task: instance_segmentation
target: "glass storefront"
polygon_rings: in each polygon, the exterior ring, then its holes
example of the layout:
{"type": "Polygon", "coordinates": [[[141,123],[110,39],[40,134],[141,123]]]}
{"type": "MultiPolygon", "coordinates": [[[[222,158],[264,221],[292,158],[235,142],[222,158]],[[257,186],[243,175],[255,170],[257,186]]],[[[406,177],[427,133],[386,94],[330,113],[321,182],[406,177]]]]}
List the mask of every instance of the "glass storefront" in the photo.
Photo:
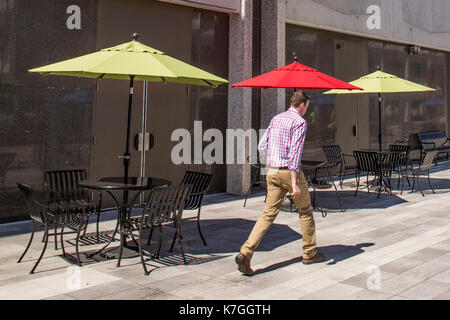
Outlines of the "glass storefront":
{"type": "MultiPolygon", "coordinates": [[[[228,79],[228,15],[223,13],[194,9],[192,16],[192,31],[191,40],[192,64],[217,76],[228,79]]],[[[228,85],[223,84],[216,88],[212,88],[197,86],[189,86],[189,104],[190,116],[189,120],[190,132],[193,133],[194,127],[194,121],[202,121],[202,128],[203,132],[211,128],[215,128],[220,130],[224,137],[227,128],[228,108],[228,85]]],[[[199,165],[193,164],[188,166],[188,170],[200,171],[214,174],[214,178],[211,186],[208,192],[224,192],[226,189],[226,165],[222,164],[203,164],[199,165]]],[[[203,151],[206,146],[211,142],[203,142],[203,151]]]]}
{"type": "MultiPolygon", "coordinates": [[[[292,51],[296,53],[299,62],[314,68],[329,75],[335,76],[336,65],[335,48],[336,42],[342,40],[362,44],[369,56],[360,58],[368,60],[367,68],[371,74],[380,66],[381,70],[429,87],[435,88],[436,92],[386,94],[382,94],[382,124],[383,144],[384,148],[393,143],[406,143],[410,133],[433,131],[447,131],[448,119],[448,109],[447,74],[446,57],[447,53],[422,48],[419,54],[410,55],[406,45],[366,39],[358,37],[288,24],[286,28],[286,63],[292,55],[292,51]]],[[[308,123],[308,130],[304,156],[311,159],[323,159],[322,145],[334,144],[336,135],[335,97],[320,94],[324,91],[309,91],[313,98],[306,119],[308,123]]],[[[369,123],[359,123],[358,126],[369,126],[369,138],[368,147],[376,149],[378,145],[378,94],[368,95],[369,103],[369,123]]],[[[291,92],[287,91],[286,106],[291,92]]]]}
{"type": "MultiPolygon", "coordinates": [[[[24,201],[16,186],[17,182],[29,184],[37,191],[42,191],[44,171],[65,168],[88,168],[90,159],[90,142],[93,95],[93,83],[88,80],[64,77],[44,77],[38,74],[31,74],[26,70],[89,52],[95,51],[96,33],[95,20],[81,19],[81,30],[69,30],[66,23],[68,17],[67,8],[73,3],[69,1],[54,1],[50,7],[46,2],[19,0],[0,1],[0,186],[0,223],[26,218],[28,214],[24,205],[24,201]]],[[[82,0],[76,3],[83,8],[83,17],[96,16],[97,7],[94,1],[82,0]]]]}
{"type": "MultiPolygon", "coordinates": [[[[17,182],[29,184],[42,196],[44,171],[50,170],[84,168],[91,169],[91,147],[95,80],[68,77],[44,76],[28,73],[28,69],[67,59],[97,50],[98,12],[98,1],[82,0],[76,2],[81,9],[81,29],[69,30],[66,23],[69,16],[66,9],[74,3],[64,0],[53,2],[51,6],[45,3],[20,0],[0,0],[0,200],[0,223],[26,219],[28,212],[23,199],[16,186],[17,182]]],[[[187,62],[221,77],[228,78],[228,14],[183,7],[192,17],[192,29],[186,31],[191,35],[187,49],[191,51],[191,60],[187,62]]],[[[203,121],[203,130],[217,128],[224,132],[227,127],[227,85],[222,85],[215,89],[197,86],[189,86],[188,105],[189,109],[187,121],[192,127],[195,119],[203,121]]],[[[226,165],[192,165],[185,168],[206,172],[214,172],[215,176],[210,192],[226,191],[226,165]]],[[[164,4],[164,8],[170,10],[173,5],[164,4]]],[[[177,41],[174,35],[166,41],[177,41]]],[[[136,128],[142,123],[139,119],[136,128]]],[[[114,40],[110,43],[119,43],[114,40]]]]}

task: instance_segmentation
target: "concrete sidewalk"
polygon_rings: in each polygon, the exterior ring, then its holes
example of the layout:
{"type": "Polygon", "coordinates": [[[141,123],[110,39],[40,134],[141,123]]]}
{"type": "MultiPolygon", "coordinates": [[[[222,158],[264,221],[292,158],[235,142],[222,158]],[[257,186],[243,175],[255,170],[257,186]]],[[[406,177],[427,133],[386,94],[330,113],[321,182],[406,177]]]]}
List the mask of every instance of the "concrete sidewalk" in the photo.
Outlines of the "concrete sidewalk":
{"type": "MultiPolygon", "coordinates": [[[[407,189],[402,196],[397,189],[392,195],[382,194],[379,200],[375,193],[363,191],[354,197],[351,179],[340,193],[347,211],[329,213],[324,219],[318,210],[315,214],[319,250],[325,253],[329,262],[306,266],[301,263],[301,235],[297,213],[281,212],[254,255],[251,266],[258,272],[251,278],[237,272],[234,257],[264,208],[264,195],[251,197],[243,209],[243,198],[223,194],[208,196],[202,209],[202,229],[208,245],[204,246],[198,234],[195,221],[186,221],[182,224],[184,249],[190,264],[184,266],[177,245],[172,253],[168,252],[173,234],[173,228],[163,228],[164,240],[162,258],[147,261],[149,269],[154,271],[145,277],[139,258],[124,259],[121,268],[116,268],[116,260],[86,260],[87,264],[79,269],[67,259],[61,257],[61,251],[54,250],[53,239],[35,274],[29,273],[42,248],[42,231],[38,232],[30,249],[22,263],[16,264],[28,241],[31,222],[25,222],[0,225],[0,299],[450,299],[450,161],[433,168],[432,182],[437,194],[431,194],[425,179],[421,183],[426,189],[424,198],[419,192],[409,193],[407,189]]],[[[324,206],[338,209],[335,192],[329,190],[318,193],[324,206]]],[[[101,230],[112,230],[116,222],[111,219],[101,223],[101,230]]],[[[149,250],[155,250],[159,232],[154,232],[154,240],[149,250]]],[[[92,251],[95,246],[81,246],[81,252],[92,251]]],[[[75,251],[68,236],[67,252],[75,251]]],[[[195,214],[186,211],[186,216],[195,214]]]]}

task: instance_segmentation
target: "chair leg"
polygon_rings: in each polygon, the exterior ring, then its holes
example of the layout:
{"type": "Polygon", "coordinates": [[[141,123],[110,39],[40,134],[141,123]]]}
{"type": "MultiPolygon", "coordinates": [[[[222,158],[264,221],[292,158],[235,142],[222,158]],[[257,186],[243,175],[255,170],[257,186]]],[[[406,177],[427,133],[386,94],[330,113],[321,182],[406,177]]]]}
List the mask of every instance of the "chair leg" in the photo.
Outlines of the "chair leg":
{"type": "Polygon", "coordinates": [[[417,175],[417,182],[419,189],[420,190],[423,197],[425,197],[424,193],[420,184],[420,172],[418,172],[417,175]]]}
{"type": "Polygon", "coordinates": [[[367,189],[368,193],[370,193],[369,180],[369,173],[367,173],[366,179],[367,189]]]}
{"type": "Polygon", "coordinates": [[[356,175],[357,177],[356,190],[354,195],[356,196],[359,188],[360,179],[360,175],[359,170],[356,175]]]}
{"type": "Polygon", "coordinates": [[[97,210],[97,220],[96,225],[97,239],[98,244],[100,240],[99,235],[99,229],[100,217],[102,202],[102,195],[100,192],[100,197],[97,210]]]}
{"type": "MultiPolygon", "coordinates": [[[[24,251],[17,262],[18,263],[20,263],[24,257],[30,246],[32,242],[35,230],[35,222],[36,221],[32,220],[32,230],[30,238],[25,250],[24,251]]],[[[45,234],[44,235],[45,237],[45,234]]]]}
{"type": "Polygon", "coordinates": [[[79,242],[80,236],[82,229],[80,228],[77,233],[76,240],[76,245],[75,245],[77,260],[78,260],[78,264],[81,268],[82,263],[81,262],[79,251],[79,242]]]}
{"type": "Polygon", "coordinates": [[[58,250],[57,243],[57,226],[55,223],[54,239],[55,237],[55,250],[58,250]]]}
{"type": "Polygon", "coordinates": [[[345,210],[343,206],[342,200],[339,193],[335,183],[333,182],[335,181],[332,181],[333,185],[335,189],[335,190],[338,200],[341,210],[344,214],[345,210]]]}
{"type": "Polygon", "coordinates": [[[64,237],[64,226],[62,226],[61,229],[60,239],[62,252],[64,257],[66,256],[66,254],[65,249],[63,235],[64,237]]]}
{"type": "Polygon", "coordinates": [[[86,219],[86,228],[84,229],[82,237],[85,237],[87,231],[87,227],[89,222],[89,216],[87,216],[86,219]]]}
{"type": "Polygon", "coordinates": [[[160,254],[162,246],[163,236],[162,230],[162,226],[160,223],[159,228],[159,238],[160,236],[159,242],[158,249],[156,257],[159,258],[160,256],[160,254]]]}
{"type": "Polygon", "coordinates": [[[427,174],[428,172],[428,182],[433,193],[434,194],[435,194],[435,190],[434,190],[430,180],[430,171],[428,170],[427,174]]]}
{"type": "Polygon", "coordinates": [[[100,224],[100,210],[98,210],[97,214],[96,229],[97,243],[101,242],[100,241],[99,222],[100,224]]]}
{"type": "Polygon", "coordinates": [[[150,244],[152,237],[153,231],[153,227],[151,227],[150,230],[149,236],[147,241],[147,245],[151,245],[150,244]]]}
{"type": "Polygon", "coordinates": [[[187,263],[187,261],[185,257],[184,250],[182,245],[180,228],[180,224],[178,222],[177,224],[177,230],[179,246],[182,254],[183,259],[185,266],[187,263]]]}
{"type": "Polygon", "coordinates": [[[249,194],[251,190],[251,185],[245,196],[245,199],[243,207],[247,206],[246,205],[247,199],[249,194]]]}
{"type": "Polygon", "coordinates": [[[404,174],[401,170],[400,168],[399,175],[399,179],[401,179],[401,193],[400,193],[402,196],[404,185],[404,174]]]}
{"type": "Polygon", "coordinates": [[[49,236],[48,223],[46,223],[45,226],[45,239],[44,246],[40,255],[36,263],[30,272],[30,274],[33,274],[36,268],[42,259],[46,250],[48,243],[49,236]]]}
{"type": "Polygon", "coordinates": [[[144,271],[144,273],[146,276],[150,274],[149,273],[146,266],[145,261],[143,254],[142,243],[142,228],[140,228],[139,231],[139,236],[138,243],[140,258],[144,271]]]}
{"type": "Polygon", "coordinates": [[[198,231],[202,240],[204,245],[206,246],[207,244],[207,242],[206,242],[204,237],[201,231],[200,224],[200,217],[201,205],[198,210],[197,223],[197,225],[198,231]]]}
{"type": "Polygon", "coordinates": [[[120,263],[122,258],[123,252],[124,242],[126,241],[124,235],[121,234],[120,237],[120,239],[121,237],[120,242],[119,257],[118,258],[117,265],[115,266],[120,267],[120,263]]]}
{"type": "MultiPolygon", "coordinates": [[[[408,175],[406,175],[406,179],[408,183],[408,186],[411,186],[411,183],[410,183],[408,175]]],[[[406,169],[407,171],[407,166],[406,169]]]]}
{"type": "Polygon", "coordinates": [[[172,252],[173,250],[174,245],[177,237],[178,235],[178,230],[175,225],[175,232],[173,240],[171,246],[169,250],[169,252],[172,252]]]}

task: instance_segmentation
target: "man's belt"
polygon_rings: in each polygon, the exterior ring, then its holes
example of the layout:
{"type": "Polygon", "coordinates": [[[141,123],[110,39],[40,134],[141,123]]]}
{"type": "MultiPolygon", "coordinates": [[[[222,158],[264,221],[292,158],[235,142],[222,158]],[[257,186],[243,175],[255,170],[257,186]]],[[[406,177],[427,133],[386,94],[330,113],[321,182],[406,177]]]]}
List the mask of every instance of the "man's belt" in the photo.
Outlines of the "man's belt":
{"type": "Polygon", "coordinates": [[[277,167],[267,166],[268,169],[283,170],[289,170],[289,168],[287,167],[277,167]]]}

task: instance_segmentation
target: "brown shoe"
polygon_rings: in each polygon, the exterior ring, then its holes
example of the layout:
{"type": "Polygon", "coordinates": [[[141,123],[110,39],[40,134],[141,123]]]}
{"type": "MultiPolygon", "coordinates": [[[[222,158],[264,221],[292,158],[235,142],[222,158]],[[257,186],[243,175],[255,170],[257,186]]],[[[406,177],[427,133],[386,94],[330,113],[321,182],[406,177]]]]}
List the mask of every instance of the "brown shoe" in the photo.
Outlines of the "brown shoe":
{"type": "Polygon", "coordinates": [[[239,253],[235,258],[235,262],[236,262],[238,266],[238,270],[244,274],[248,276],[250,276],[254,274],[254,272],[251,268],[250,265],[250,261],[246,256],[241,253],[239,253]]]}
{"type": "Polygon", "coordinates": [[[323,253],[318,252],[313,256],[315,257],[309,258],[303,258],[303,264],[310,264],[317,263],[325,261],[325,257],[323,253]]]}

